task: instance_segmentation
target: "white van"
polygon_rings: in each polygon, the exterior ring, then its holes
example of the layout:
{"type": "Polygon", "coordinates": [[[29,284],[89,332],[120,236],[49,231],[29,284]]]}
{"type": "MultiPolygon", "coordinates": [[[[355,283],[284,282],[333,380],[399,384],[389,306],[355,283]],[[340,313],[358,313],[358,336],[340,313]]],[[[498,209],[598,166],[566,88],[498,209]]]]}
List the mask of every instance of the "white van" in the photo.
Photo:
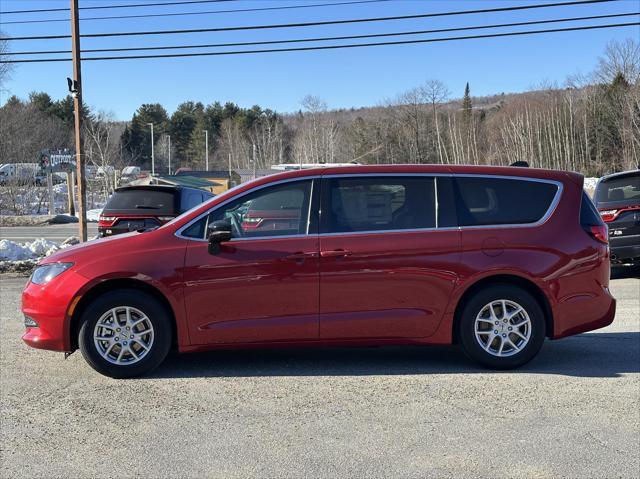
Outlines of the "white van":
{"type": "Polygon", "coordinates": [[[30,180],[37,183],[41,180],[40,169],[39,165],[36,163],[9,163],[7,164],[0,164],[0,183],[3,184],[12,180],[21,180],[28,181],[30,180]]]}

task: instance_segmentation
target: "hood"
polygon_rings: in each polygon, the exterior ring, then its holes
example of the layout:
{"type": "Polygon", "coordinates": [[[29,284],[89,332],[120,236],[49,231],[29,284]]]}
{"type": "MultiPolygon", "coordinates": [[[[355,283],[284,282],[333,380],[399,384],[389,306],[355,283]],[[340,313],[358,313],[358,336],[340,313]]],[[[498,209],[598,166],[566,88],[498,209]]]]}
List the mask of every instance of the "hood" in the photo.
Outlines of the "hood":
{"type": "Polygon", "coordinates": [[[141,233],[135,232],[128,233],[92,240],[65,248],[59,250],[53,254],[42,259],[38,264],[46,264],[56,262],[72,262],[76,263],[86,258],[93,259],[107,257],[124,247],[123,241],[127,241],[126,246],[127,250],[129,250],[138,243],[137,239],[143,235],[147,235],[152,232],[141,233]]]}

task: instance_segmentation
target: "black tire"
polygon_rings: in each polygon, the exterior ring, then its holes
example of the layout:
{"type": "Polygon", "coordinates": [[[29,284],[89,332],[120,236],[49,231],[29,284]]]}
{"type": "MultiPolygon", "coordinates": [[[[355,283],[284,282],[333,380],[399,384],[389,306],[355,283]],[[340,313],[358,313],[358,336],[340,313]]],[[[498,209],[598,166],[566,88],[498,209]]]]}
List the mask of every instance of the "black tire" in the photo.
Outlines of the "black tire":
{"type": "Polygon", "coordinates": [[[82,314],[78,340],[80,349],[85,360],[93,369],[102,374],[114,378],[129,378],[147,374],[161,364],[166,357],[171,347],[172,331],[169,315],[163,306],[152,296],[140,291],[128,289],[121,289],[108,292],[100,296],[91,303],[82,314]],[[153,328],[153,340],[149,349],[142,358],[131,364],[115,364],[110,362],[101,355],[94,341],[94,330],[101,317],[112,309],[120,307],[132,307],[142,312],[149,320],[153,328]]]}
{"type": "MultiPolygon", "coordinates": [[[[546,326],[544,313],[538,301],[528,292],[518,287],[506,284],[497,284],[484,288],[472,296],[464,305],[458,323],[458,336],[463,349],[468,357],[486,367],[493,369],[512,369],[520,367],[534,358],[541,348],[546,335],[546,326]],[[493,302],[494,301],[506,300],[520,305],[526,312],[529,318],[531,326],[528,342],[517,352],[510,345],[506,346],[508,352],[513,354],[508,356],[497,356],[483,348],[476,336],[476,318],[486,306],[493,302]]],[[[493,350],[498,349],[502,339],[497,337],[488,347],[493,350]]],[[[499,337],[506,333],[509,339],[514,338],[514,341],[520,341],[519,337],[507,331],[500,331],[499,337]]],[[[490,332],[480,336],[485,343],[489,343],[489,338],[494,336],[490,332]]],[[[504,322],[501,313],[502,308],[498,307],[497,312],[500,316],[500,322],[504,322]]],[[[493,330],[494,326],[483,326],[493,330]]],[[[509,326],[509,322],[504,324],[505,328],[509,326]]],[[[514,312],[507,307],[508,313],[514,312]]],[[[501,324],[495,328],[503,328],[501,324]]],[[[524,328],[518,331],[525,331],[524,328]]],[[[518,320],[519,316],[514,321],[518,320]]]]}

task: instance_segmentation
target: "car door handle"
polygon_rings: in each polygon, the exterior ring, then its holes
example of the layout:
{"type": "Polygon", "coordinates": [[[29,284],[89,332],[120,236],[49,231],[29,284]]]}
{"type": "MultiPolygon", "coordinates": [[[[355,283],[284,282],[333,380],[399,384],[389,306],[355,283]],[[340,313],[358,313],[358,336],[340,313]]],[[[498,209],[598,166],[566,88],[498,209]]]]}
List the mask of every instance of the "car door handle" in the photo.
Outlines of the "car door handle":
{"type": "Polygon", "coordinates": [[[338,258],[342,257],[351,256],[353,252],[341,249],[336,249],[338,250],[322,251],[320,254],[321,257],[326,258],[338,258]]]}
{"type": "Polygon", "coordinates": [[[286,256],[285,259],[292,261],[304,261],[305,259],[312,258],[317,256],[317,252],[297,252],[286,256]]]}

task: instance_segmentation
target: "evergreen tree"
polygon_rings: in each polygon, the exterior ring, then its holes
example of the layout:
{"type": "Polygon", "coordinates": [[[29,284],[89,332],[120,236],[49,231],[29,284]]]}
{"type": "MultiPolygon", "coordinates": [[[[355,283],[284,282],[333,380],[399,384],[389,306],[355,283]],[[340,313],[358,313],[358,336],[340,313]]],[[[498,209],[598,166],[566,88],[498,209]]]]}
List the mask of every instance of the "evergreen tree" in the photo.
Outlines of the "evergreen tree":
{"type": "Polygon", "coordinates": [[[463,99],[462,104],[462,109],[465,120],[468,124],[470,122],[472,114],[472,102],[470,94],[470,89],[468,81],[465,87],[463,99]]]}
{"type": "Polygon", "coordinates": [[[134,114],[131,122],[126,128],[122,135],[122,141],[124,146],[131,155],[140,159],[137,163],[151,162],[151,136],[149,123],[153,123],[154,127],[154,144],[165,133],[169,130],[169,119],[166,110],[159,104],[143,104],[134,114]]]}

